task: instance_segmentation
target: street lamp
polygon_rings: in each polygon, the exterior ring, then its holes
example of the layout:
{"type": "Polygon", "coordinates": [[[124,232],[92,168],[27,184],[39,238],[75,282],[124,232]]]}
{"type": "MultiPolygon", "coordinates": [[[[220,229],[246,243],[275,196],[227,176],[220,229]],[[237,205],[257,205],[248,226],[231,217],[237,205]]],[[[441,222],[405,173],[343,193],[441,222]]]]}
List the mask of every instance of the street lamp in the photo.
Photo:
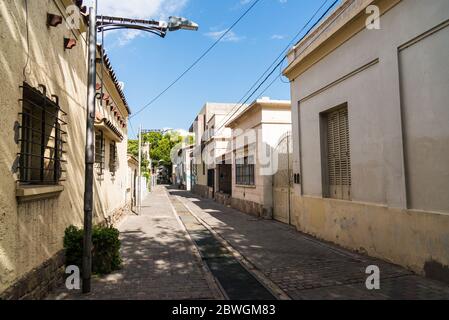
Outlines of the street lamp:
{"type": "Polygon", "coordinates": [[[186,19],[177,17],[170,17],[168,23],[163,21],[134,19],[118,17],[104,16],[97,16],[97,0],[93,0],[93,6],[89,8],[89,22],[88,83],[87,111],[86,132],[85,161],[85,179],[84,202],[84,228],[83,251],[83,274],[82,289],[83,293],[89,293],[91,289],[92,251],[92,223],[93,201],[93,181],[95,154],[94,135],[95,137],[94,125],[96,110],[96,103],[95,99],[96,93],[96,64],[97,36],[98,32],[125,29],[131,29],[149,32],[164,38],[168,31],[185,30],[198,30],[198,25],[186,19]]]}
{"type": "Polygon", "coordinates": [[[170,31],[174,31],[182,29],[184,30],[197,31],[199,28],[198,24],[195,23],[191,21],[181,17],[177,17],[171,16],[173,17],[169,17],[168,30],[170,31]]]}

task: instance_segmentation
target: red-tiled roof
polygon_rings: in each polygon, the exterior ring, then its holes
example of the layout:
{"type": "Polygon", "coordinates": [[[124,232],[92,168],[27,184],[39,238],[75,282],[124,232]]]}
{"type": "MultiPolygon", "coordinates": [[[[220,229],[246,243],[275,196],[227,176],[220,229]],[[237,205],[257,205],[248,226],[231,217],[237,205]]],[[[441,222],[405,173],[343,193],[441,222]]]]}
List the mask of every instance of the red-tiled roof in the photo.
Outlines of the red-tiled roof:
{"type": "Polygon", "coordinates": [[[103,53],[103,57],[106,69],[108,70],[111,78],[114,83],[117,90],[127,110],[128,114],[132,114],[128,104],[124,93],[121,87],[117,77],[111,63],[109,58],[105,51],[100,44],[99,46],[98,44],[98,49],[100,52],[100,57],[103,53]]]}

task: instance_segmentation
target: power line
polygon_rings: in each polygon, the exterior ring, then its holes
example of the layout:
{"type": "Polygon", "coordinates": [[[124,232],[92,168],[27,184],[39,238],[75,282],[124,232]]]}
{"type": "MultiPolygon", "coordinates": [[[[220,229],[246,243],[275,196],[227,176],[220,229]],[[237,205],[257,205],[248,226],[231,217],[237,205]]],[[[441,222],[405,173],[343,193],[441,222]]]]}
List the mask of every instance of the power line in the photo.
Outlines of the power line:
{"type": "Polygon", "coordinates": [[[135,113],[129,118],[133,118],[142,112],[150,106],[155,102],[169,90],[187,74],[191,70],[216,46],[217,46],[220,41],[243,19],[261,0],[255,0],[249,8],[229,27],[210,47],[198,58],[182,73],[167,87],[148,103],[135,113]]]}
{"type": "Polygon", "coordinates": [[[133,137],[136,133],[136,132],[133,127],[131,121],[130,117],[128,122],[130,127],[130,128],[132,132],[133,137]]]}
{"type": "Polygon", "coordinates": [[[315,12],[313,15],[307,22],[298,32],[275,59],[273,62],[256,81],[236,104],[237,105],[243,101],[244,99],[264,76],[266,75],[276,62],[276,61],[285,56],[286,50],[287,52],[296,40],[297,37],[303,32],[306,27],[315,17],[318,13],[324,6],[329,0],[325,0],[321,5],[315,12]]]}
{"type": "MultiPolygon", "coordinates": [[[[295,42],[295,40],[305,29],[309,24],[321,10],[324,6],[329,0],[325,0],[319,8],[315,12],[312,16],[289,43],[285,49],[281,53],[273,62],[256,82],[252,86],[248,92],[240,99],[236,106],[238,105],[238,109],[234,108],[231,112],[231,115],[224,120],[220,126],[215,130],[217,131],[224,127],[225,123],[235,115],[255,94],[262,86],[271,76],[275,72],[277,68],[281,66],[286,59],[285,51],[290,49],[291,45],[295,42]],[[251,94],[239,105],[239,103],[247,96],[250,91],[251,94]],[[262,82],[258,85],[259,81],[266,75],[262,82]],[[276,64],[276,61],[281,57],[283,58],[276,64]],[[267,74],[270,69],[274,65],[276,66],[267,74]],[[256,87],[252,92],[251,91],[255,86],[256,87]]],[[[340,0],[335,0],[308,30],[305,34],[299,41],[305,38],[310,32],[328,13],[340,0]]],[[[267,91],[282,74],[282,72],[278,77],[273,80],[270,84],[263,92],[263,93],[267,91]]]]}

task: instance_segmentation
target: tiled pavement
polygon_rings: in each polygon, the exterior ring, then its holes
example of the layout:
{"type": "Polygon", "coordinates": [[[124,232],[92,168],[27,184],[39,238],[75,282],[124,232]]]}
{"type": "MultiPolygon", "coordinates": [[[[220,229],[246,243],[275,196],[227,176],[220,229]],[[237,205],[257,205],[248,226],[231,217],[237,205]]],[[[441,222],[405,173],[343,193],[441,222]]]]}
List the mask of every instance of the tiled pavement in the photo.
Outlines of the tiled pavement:
{"type": "MultiPolygon", "coordinates": [[[[353,253],[308,237],[281,223],[257,219],[211,201],[198,198],[185,191],[171,190],[171,194],[237,251],[256,269],[256,273],[265,283],[270,282],[293,299],[449,299],[449,285],[423,278],[401,268],[376,259],[353,253]],[[381,271],[381,291],[368,291],[365,286],[366,275],[365,270],[368,265],[378,265],[381,271]]],[[[165,189],[160,187],[145,200],[142,216],[128,215],[119,226],[122,242],[123,269],[109,276],[93,279],[91,295],[83,295],[78,292],[69,292],[64,288],[59,288],[49,299],[172,299],[186,300],[223,298],[212,280],[210,273],[199,260],[199,256],[183,226],[178,216],[173,213],[173,209],[165,189]]]]}
{"type": "Polygon", "coordinates": [[[171,190],[171,194],[175,196],[198,217],[202,220],[242,255],[266,277],[293,299],[449,299],[449,287],[445,284],[431,280],[415,275],[404,269],[376,259],[353,253],[337,247],[316,240],[300,233],[288,226],[276,222],[257,219],[216,203],[210,200],[201,199],[187,192],[171,190]],[[365,271],[369,265],[375,265],[379,267],[381,272],[381,289],[374,291],[367,290],[365,285],[366,277],[365,271]]]}
{"type": "Polygon", "coordinates": [[[164,188],[160,187],[144,200],[141,216],[129,215],[121,222],[118,228],[121,232],[123,269],[105,277],[94,277],[92,283],[92,294],[84,295],[78,292],[69,292],[63,287],[59,288],[49,299],[95,299],[170,300],[184,300],[213,299],[222,297],[212,281],[208,281],[208,274],[204,269],[198,255],[194,254],[192,242],[187,238],[186,233],[173,211],[164,188]]]}

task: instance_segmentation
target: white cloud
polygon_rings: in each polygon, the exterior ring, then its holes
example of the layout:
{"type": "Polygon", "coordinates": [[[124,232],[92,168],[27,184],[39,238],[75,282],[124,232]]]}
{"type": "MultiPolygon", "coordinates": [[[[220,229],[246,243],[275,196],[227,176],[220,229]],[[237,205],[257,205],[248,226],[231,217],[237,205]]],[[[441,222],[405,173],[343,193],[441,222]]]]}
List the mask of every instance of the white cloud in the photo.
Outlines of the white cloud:
{"type": "MultiPolygon", "coordinates": [[[[223,37],[222,41],[225,42],[238,42],[245,39],[245,37],[241,36],[239,36],[232,31],[230,31],[223,37]]],[[[226,30],[227,29],[220,31],[212,31],[204,34],[208,37],[214,40],[217,40],[225,34],[226,30]]]]}
{"type": "Polygon", "coordinates": [[[284,35],[275,34],[271,36],[271,39],[274,40],[281,40],[285,39],[285,35],[284,35]]]}
{"type": "MultiPolygon", "coordinates": [[[[187,4],[188,0],[125,0],[127,1],[119,0],[98,0],[99,8],[99,15],[106,15],[124,17],[142,19],[166,20],[171,15],[179,15],[182,10],[187,4]]],[[[131,31],[126,31],[119,39],[119,44],[124,45],[142,33],[131,31]]]]}

